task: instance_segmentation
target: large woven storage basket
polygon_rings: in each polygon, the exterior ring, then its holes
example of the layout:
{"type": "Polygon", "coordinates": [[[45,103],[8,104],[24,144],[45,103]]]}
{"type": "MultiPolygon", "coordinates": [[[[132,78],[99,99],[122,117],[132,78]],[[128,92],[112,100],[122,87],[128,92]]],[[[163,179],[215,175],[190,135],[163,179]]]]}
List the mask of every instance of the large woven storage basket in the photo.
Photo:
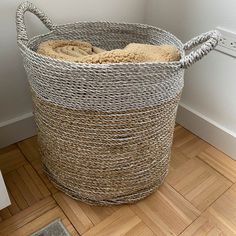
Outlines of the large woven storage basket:
{"type": "Polygon", "coordinates": [[[109,205],[134,202],[145,197],[153,192],[163,181],[167,173],[171,150],[173,132],[177,108],[184,82],[184,69],[199,60],[216,46],[219,36],[217,32],[213,31],[201,35],[184,44],[173,35],[156,27],[139,24],[111,23],[107,22],[82,22],[56,26],[51,21],[46,15],[30,3],[26,2],[21,4],[18,8],[16,17],[18,45],[22,53],[33,97],[34,111],[38,132],[38,136],[44,169],[51,181],[60,189],[72,197],[91,204],[109,205]],[[177,62],[161,63],[129,63],[107,64],[82,64],[53,59],[40,55],[35,52],[41,42],[51,39],[80,39],[91,43],[96,46],[109,50],[123,47],[132,42],[151,44],[175,44],[181,54],[181,60],[177,62]],[[24,14],[27,10],[37,15],[51,32],[41,35],[28,39],[24,22],[24,14]],[[203,45],[185,57],[185,50],[201,44],[203,45]]]}

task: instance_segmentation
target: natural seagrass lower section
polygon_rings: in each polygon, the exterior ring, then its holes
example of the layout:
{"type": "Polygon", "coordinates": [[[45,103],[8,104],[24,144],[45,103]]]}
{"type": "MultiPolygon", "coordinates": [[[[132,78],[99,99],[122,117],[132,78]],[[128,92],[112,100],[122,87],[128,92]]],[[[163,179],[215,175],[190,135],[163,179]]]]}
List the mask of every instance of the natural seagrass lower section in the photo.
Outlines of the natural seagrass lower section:
{"type": "Polygon", "coordinates": [[[64,108],[38,98],[33,92],[34,108],[36,121],[39,131],[39,142],[42,154],[42,159],[45,171],[54,184],[63,191],[75,198],[91,204],[107,205],[112,204],[118,204],[134,202],[147,196],[157,189],[163,181],[168,171],[168,166],[176,113],[178,103],[180,96],[165,103],[160,106],[114,113],[75,110],[64,108]]]}

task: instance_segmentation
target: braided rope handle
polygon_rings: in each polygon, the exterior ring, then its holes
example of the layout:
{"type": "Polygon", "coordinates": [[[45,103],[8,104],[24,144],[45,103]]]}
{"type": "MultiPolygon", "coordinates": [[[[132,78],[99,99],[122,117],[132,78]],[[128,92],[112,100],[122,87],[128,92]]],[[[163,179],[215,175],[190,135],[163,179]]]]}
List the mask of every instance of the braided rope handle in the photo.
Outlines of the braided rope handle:
{"type": "Polygon", "coordinates": [[[212,50],[216,47],[221,36],[219,32],[215,30],[214,30],[202,34],[196,37],[195,37],[186,43],[184,45],[184,50],[190,50],[199,45],[202,44],[197,50],[193,51],[189,54],[184,57],[180,62],[181,62],[181,66],[186,69],[196,62],[200,60],[205,56],[212,50]]]}
{"type": "Polygon", "coordinates": [[[26,12],[30,12],[37,16],[50,31],[51,31],[56,27],[48,17],[40,10],[36,7],[30,2],[22,2],[18,7],[16,13],[16,22],[17,36],[17,40],[22,42],[25,43],[28,41],[28,37],[25,23],[24,18],[24,16],[26,12]]]}

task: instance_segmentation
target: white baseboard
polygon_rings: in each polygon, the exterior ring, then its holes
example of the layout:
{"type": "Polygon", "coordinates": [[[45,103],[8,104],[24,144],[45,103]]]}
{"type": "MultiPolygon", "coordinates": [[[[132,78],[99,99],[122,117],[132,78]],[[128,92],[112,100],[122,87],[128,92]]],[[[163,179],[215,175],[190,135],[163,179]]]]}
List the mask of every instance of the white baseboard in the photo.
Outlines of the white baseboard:
{"type": "Polygon", "coordinates": [[[178,123],[195,134],[215,147],[231,157],[231,158],[236,160],[236,134],[222,126],[200,113],[192,109],[184,104],[180,103],[178,110],[177,117],[177,123],[178,123]]]}
{"type": "Polygon", "coordinates": [[[32,112],[25,114],[5,122],[0,123],[0,148],[4,147],[22,140],[35,135],[36,133],[36,126],[34,120],[32,112]]]}

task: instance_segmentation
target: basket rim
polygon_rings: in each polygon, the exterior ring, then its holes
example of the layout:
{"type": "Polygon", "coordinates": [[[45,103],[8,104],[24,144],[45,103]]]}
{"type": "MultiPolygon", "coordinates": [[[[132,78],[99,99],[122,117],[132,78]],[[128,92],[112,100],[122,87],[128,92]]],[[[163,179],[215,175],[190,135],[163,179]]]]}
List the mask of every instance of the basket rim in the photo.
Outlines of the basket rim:
{"type": "Polygon", "coordinates": [[[48,60],[50,63],[77,68],[90,68],[90,69],[94,68],[98,69],[111,68],[111,69],[115,68],[128,67],[126,66],[137,67],[147,66],[154,67],[159,67],[163,68],[163,67],[175,69],[179,69],[182,67],[181,60],[185,56],[185,52],[183,48],[184,46],[181,40],[173,34],[161,28],[147,24],[137,23],[115,22],[107,21],[77,21],[79,22],[66,23],[57,25],[54,30],[52,30],[46,33],[37,35],[33,37],[25,44],[18,40],[17,42],[21,50],[25,51],[40,59],[48,60]],[[80,63],[63,60],[53,58],[37,53],[28,46],[35,41],[45,37],[55,32],[59,29],[65,27],[69,27],[77,25],[86,24],[102,24],[112,25],[135,26],[141,28],[148,29],[152,29],[157,30],[164,34],[168,35],[176,40],[182,47],[182,51],[180,48],[181,58],[179,61],[167,62],[132,62],[112,63],[100,64],[84,63],[80,63]]]}

